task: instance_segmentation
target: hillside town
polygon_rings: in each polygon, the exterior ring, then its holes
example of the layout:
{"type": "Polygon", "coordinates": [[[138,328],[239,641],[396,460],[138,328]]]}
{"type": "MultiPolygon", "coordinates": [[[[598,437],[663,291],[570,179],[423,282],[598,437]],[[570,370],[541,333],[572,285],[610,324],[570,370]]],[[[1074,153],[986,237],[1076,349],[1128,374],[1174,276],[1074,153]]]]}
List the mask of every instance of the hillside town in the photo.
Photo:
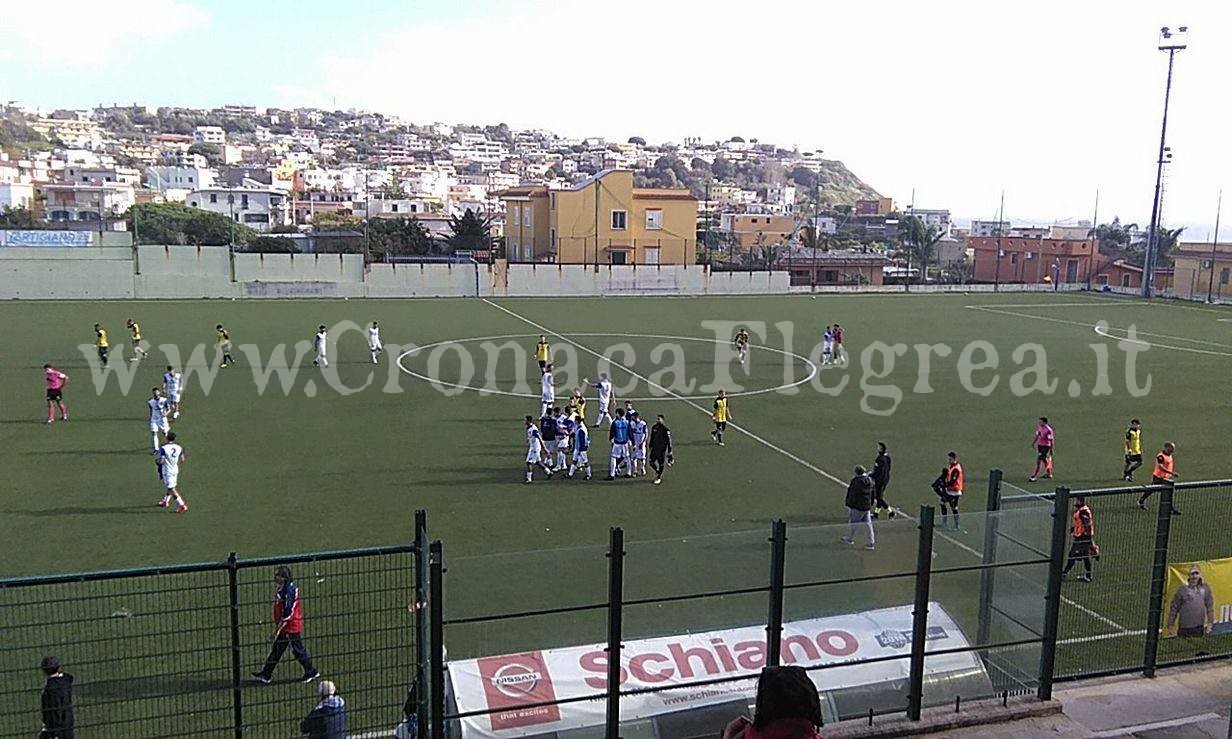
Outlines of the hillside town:
{"type": "MultiPolygon", "coordinates": [[[[1132,288],[1141,285],[1145,230],[1131,224],[1078,222],[1034,226],[996,218],[956,224],[947,208],[902,204],[882,195],[821,150],[803,151],[739,136],[709,143],[697,138],[655,144],[635,135],[623,141],[562,136],[543,129],[515,130],[506,125],[422,124],[375,112],[264,108],[248,105],[196,109],[114,104],[87,109],[47,109],[13,102],[0,105],[0,228],[106,232],[131,231],[134,242],[228,245],[247,251],[300,252],[360,251],[375,260],[471,258],[530,263],[634,265],[708,264],[715,269],[784,269],[796,285],[876,285],[891,282],[1078,282],[1132,288]]],[[[1175,267],[1189,270],[1197,285],[1205,247],[1180,243],[1180,233],[1167,232],[1155,280],[1168,282],[1175,267]]]]}

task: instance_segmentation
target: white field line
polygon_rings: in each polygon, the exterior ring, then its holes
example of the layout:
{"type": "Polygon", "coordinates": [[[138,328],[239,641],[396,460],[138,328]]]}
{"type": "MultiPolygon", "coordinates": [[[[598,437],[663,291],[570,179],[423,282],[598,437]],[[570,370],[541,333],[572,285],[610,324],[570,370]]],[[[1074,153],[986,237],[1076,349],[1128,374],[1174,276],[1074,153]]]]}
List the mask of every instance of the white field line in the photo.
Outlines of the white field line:
{"type": "MultiPolygon", "coordinates": [[[[672,398],[686,403],[709,417],[710,411],[703,406],[662,386],[630,368],[609,359],[588,347],[485,298],[483,302],[535,328],[545,334],[551,335],[597,358],[602,359],[632,376],[646,382],[648,386],[656,387],[672,398]]],[[[744,434],[755,441],[783,455],[822,476],[840,485],[846,486],[846,482],[822,469],[742,427],[730,421],[728,426],[744,434]]]]}
{"type": "Polygon", "coordinates": [[[1121,638],[1133,636],[1142,636],[1148,632],[1144,629],[1138,630],[1115,632],[1083,637],[1074,637],[1061,640],[1058,643],[1067,645],[1072,644],[1087,643],[1117,638],[1121,638]]]}
{"type": "MultiPolygon", "coordinates": [[[[845,488],[847,483],[838,477],[759,436],[746,429],[729,422],[729,427],[736,429],[755,441],[805,467],[825,478],[845,488]]],[[[551,335],[581,350],[601,359],[605,359],[602,355],[572,340],[565,336],[531,320],[484,297],[483,302],[535,328],[545,334],[551,335]]],[[[669,395],[692,406],[699,411],[709,416],[711,412],[701,405],[657,384],[631,369],[611,361],[612,366],[618,367],[629,374],[659,388],[669,395]]],[[[1119,631],[1126,632],[1125,627],[1063,596],[1062,601],[1119,631]]],[[[940,536],[959,548],[968,552],[979,559],[983,559],[983,553],[944,532],[939,532],[940,536]]],[[[1023,580],[1029,579],[1010,568],[1009,573],[1023,580]]],[[[917,521],[911,516],[903,512],[908,520],[917,521]]]]}
{"type": "Polygon", "coordinates": [[[1173,728],[1206,721],[1220,720],[1222,722],[1223,718],[1218,714],[1209,712],[1170,720],[1122,727],[1092,733],[1090,736],[1096,738],[1124,737],[1147,731],[1173,728]]]}

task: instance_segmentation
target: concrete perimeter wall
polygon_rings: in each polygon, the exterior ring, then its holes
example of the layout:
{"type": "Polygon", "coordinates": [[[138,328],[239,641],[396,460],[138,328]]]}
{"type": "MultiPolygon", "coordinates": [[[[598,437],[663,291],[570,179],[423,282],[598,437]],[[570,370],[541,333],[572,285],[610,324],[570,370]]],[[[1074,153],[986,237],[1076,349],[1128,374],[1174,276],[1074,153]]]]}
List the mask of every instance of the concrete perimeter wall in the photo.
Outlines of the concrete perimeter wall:
{"type": "Polygon", "coordinates": [[[0,299],[130,299],[135,297],[131,248],[85,247],[81,248],[29,247],[0,247],[0,299]]]}

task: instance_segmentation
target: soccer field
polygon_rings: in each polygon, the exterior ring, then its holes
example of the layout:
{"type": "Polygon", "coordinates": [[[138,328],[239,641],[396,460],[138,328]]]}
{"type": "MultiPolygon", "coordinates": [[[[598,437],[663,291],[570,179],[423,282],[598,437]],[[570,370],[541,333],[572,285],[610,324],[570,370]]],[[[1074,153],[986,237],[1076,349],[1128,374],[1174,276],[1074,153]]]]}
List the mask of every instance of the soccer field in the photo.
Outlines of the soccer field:
{"type": "MultiPolygon", "coordinates": [[[[505,300],[15,303],[0,306],[7,337],[0,379],[7,391],[1,413],[8,460],[0,545],[8,576],[215,559],[235,550],[246,556],[408,542],[414,508],[427,508],[434,533],[458,556],[603,543],[609,525],[623,525],[632,540],[750,530],[777,516],[797,525],[843,521],[842,486],[855,463],[870,464],[878,439],[887,442],[895,461],[890,500],[909,512],[933,498],[928,486],[952,448],[967,468],[968,510],[981,509],[987,469],[1003,468],[1009,481],[1024,485],[1033,461],[1031,438],[1036,416],[1047,415],[1057,431],[1057,480],[1030,488],[1107,486],[1118,481],[1123,429],[1130,416],[1141,417],[1147,454],[1169,438],[1178,444],[1178,469],[1187,480],[1226,474],[1227,394],[1232,310],[1064,295],[874,296],[505,300]],[[461,343],[416,351],[401,361],[407,370],[459,385],[462,353],[473,358],[472,386],[538,395],[532,344],[547,332],[558,362],[558,384],[598,374],[597,354],[623,342],[633,354],[616,352],[610,371],[621,397],[634,397],[641,414],[665,413],[676,443],[676,463],[657,488],[644,479],[611,482],[555,479],[522,486],[525,415],[539,413],[535,398],[438,388],[397,368],[390,351],[374,369],[359,331],[341,333],[333,359],[340,383],[361,391],[340,395],[303,354],[286,392],[276,376],[260,391],[243,345],[252,345],[263,363],[285,348],[288,363],[317,327],[350,320],[361,326],[378,319],[387,344],[461,343]],[[153,507],[160,489],[150,458],[145,401],[167,362],[157,347],[173,343],[185,357],[200,343],[213,363],[213,325],[222,322],[232,331],[239,364],[218,370],[207,395],[197,376],[190,376],[177,433],[188,454],[180,485],[193,510],[181,517],[153,507]],[[730,361],[735,423],[722,449],[708,435],[714,367],[729,349],[707,322],[760,323],[746,372],[730,361]],[[125,320],[139,320],[153,355],[137,364],[127,396],[113,371],[97,394],[84,354],[96,320],[110,328],[114,365],[127,365],[125,320]],[[820,393],[811,380],[782,392],[762,392],[807,378],[822,326],[842,323],[850,362],[843,367],[822,367],[815,379],[839,394],[820,393]],[[1010,376],[1036,360],[1034,354],[1013,362],[1014,349],[1028,342],[1043,346],[1055,393],[1015,394],[1010,376]],[[67,372],[70,422],[46,426],[40,366],[47,361],[67,372]],[[958,370],[959,354],[971,341],[989,342],[999,355],[999,369],[972,372],[974,386],[999,381],[987,397],[966,390],[958,370]],[[1111,337],[1137,327],[1137,382],[1151,381],[1148,395],[1133,398],[1125,382],[1126,354],[1092,328],[1103,319],[1111,337]],[[507,347],[490,363],[481,337],[506,337],[524,347],[524,366],[507,347]],[[1092,396],[1099,363],[1091,345],[1107,347],[1110,395],[1092,396]],[[887,375],[883,355],[860,357],[872,342],[906,345],[887,375]],[[946,344],[951,356],[931,355],[925,381],[915,344],[946,344]],[[671,366],[683,366],[693,393],[672,390],[671,366]],[[777,323],[792,331],[790,347],[777,323]]],[[[606,431],[596,434],[592,460],[606,468],[606,431]]]]}
{"type": "MultiPolygon", "coordinates": [[[[1078,489],[1118,484],[1125,424],[1141,417],[1145,454],[1174,440],[1179,474],[1191,479],[1227,477],[1227,386],[1232,358],[1232,310],[1076,294],[986,294],[478,300],[17,303],[0,305],[7,342],[0,369],[6,399],[0,409],[7,463],[0,546],[6,576],[224,559],[410,542],[414,509],[427,508],[432,536],[444,540],[450,569],[447,616],[602,601],[607,528],[622,525],[630,542],[628,598],[764,583],[767,522],[782,517],[790,525],[789,581],[908,571],[914,567],[914,525],[895,521],[876,552],[842,550],[830,525],[846,520],[843,495],[854,464],[870,465],[881,440],[895,458],[888,500],[910,514],[935,500],[929,485],[953,449],[966,469],[965,511],[983,511],[988,470],[1002,468],[1008,482],[1042,492],[1059,483],[1078,489]],[[659,487],[642,478],[602,481],[608,462],[606,428],[594,433],[595,480],[523,480],[526,443],[523,416],[538,414],[538,375],[532,348],[541,333],[552,343],[559,382],[572,387],[604,370],[645,417],[663,413],[674,435],[676,461],[659,487]],[[161,491],[151,459],[145,400],[167,365],[164,344],[186,359],[200,346],[208,367],[191,374],[175,430],[187,454],[179,485],[192,510],[181,516],[153,506],[161,491]],[[360,330],[334,331],[330,372],[314,368],[306,345],[319,324],[365,326],[375,319],[389,350],[374,368],[360,330]],[[1035,419],[1045,414],[1057,431],[1056,480],[1029,484],[1035,419]],[[68,373],[69,422],[46,425],[41,366],[46,361],[68,373]],[[721,448],[709,437],[711,398],[719,384],[729,390],[734,421],[721,448]],[[95,321],[110,329],[115,369],[102,379],[87,364],[95,321]],[[824,325],[843,324],[848,362],[819,368],[817,345],[824,325]],[[124,320],[136,317],[152,347],[150,359],[130,364],[124,320]],[[213,326],[226,323],[237,347],[237,365],[216,369],[213,326]],[[753,335],[749,362],[741,367],[729,349],[734,326],[748,325],[753,335]],[[272,356],[285,357],[289,370],[266,375],[272,356]],[[1055,382],[1052,392],[1022,388],[1055,382]]],[[[632,636],[756,621],[764,616],[764,596],[750,597],[707,612],[706,603],[628,610],[632,636]]],[[[555,628],[538,622],[456,636],[463,656],[538,646],[547,627],[554,645],[601,640],[601,612],[555,628]]],[[[802,617],[910,601],[910,581],[855,593],[838,589],[788,600],[789,616],[802,617]]],[[[984,537],[974,516],[971,530],[937,546],[947,565],[974,564],[984,537]]],[[[1094,634],[1138,617],[1105,604],[1073,633],[1094,634]]],[[[979,577],[953,576],[933,586],[938,600],[971,601],[979,577]]],[[[1223,524],[1211,517],[1186,523],[1216,530],[1223,524]]],[[[960,622],[969,623],[966,605],[952,605],[960,622]]]]}

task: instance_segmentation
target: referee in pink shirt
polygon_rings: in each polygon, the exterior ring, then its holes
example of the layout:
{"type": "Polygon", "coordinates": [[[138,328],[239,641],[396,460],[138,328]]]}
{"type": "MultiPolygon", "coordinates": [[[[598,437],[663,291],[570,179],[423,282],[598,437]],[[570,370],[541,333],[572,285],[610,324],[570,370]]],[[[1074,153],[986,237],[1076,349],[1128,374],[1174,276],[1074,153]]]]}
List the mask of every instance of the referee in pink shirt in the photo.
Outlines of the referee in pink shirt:
{"type": "Polygon", "coordinates": [[[55,422],[55,411],[58,407],[62,421],[68,421],[67,409],[63,400],[63,388],[68,379],[66,374],[54,368],[49,364],[45,364],[43,368],[46,382],[46,395],[48,410],[47,425],[55,422]]]}

